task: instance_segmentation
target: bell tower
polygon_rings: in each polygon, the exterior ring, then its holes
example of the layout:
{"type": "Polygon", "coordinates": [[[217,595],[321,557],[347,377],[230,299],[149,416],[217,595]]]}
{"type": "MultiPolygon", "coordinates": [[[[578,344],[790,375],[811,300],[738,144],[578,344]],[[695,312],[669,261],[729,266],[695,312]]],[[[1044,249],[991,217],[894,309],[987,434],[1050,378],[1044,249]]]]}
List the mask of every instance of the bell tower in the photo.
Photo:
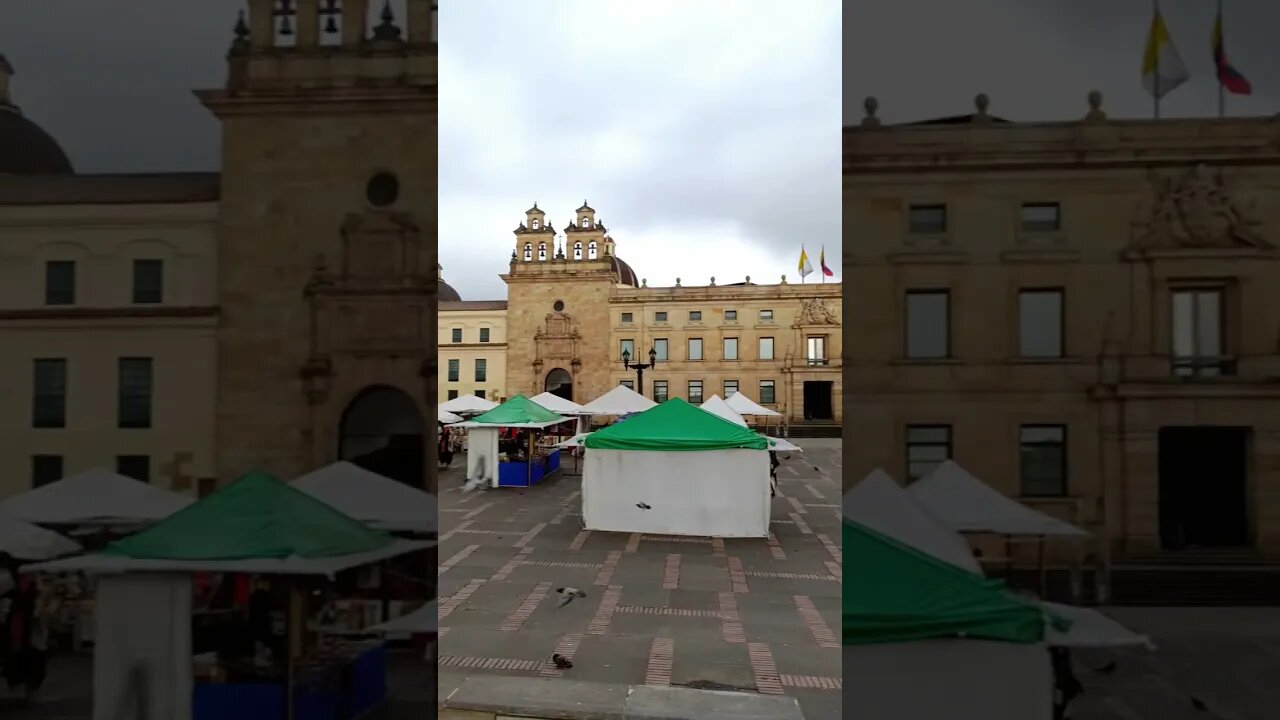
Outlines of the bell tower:
{"type": "Polygon", "coordinates": [[[224,87],[197,91],[198,99],[222,121],[222,165],[218,260],[219,326],[217,449],[221,482],[258,467],[288,477],[339,459],[350,444],[344,434],[348,416],[377,417],[379,412],[348,412],[359,398],[399,392],[397,435],[401,449],[416,426],[424,436],[418,485],[433,477],[435,400],[437,249],[437,51],[433,0],[319,0],[249,0],[234,24],[224,87]]]}

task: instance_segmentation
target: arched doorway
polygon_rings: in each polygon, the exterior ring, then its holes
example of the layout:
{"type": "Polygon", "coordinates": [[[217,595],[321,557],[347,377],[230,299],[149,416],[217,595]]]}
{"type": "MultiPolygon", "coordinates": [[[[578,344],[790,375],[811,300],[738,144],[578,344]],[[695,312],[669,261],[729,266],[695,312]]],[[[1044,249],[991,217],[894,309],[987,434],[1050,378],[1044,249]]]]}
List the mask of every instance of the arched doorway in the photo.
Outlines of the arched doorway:
{"type": "Polygon", "coordinates": [[[573,385],[572,376],[565,370],[561,368],[557,368],[550,371],[547,376],[545,381],[544,390],[567,400],[573,401],[573,385]]]}
{"type": "Polygon", "coordinates": [[[339,458],[368,470],[419,488],[424,484],[425,459],[424,444],[425,422],[415,400],[401,390],[385,386],[368,387],[353,399],[343,414],[340,426],[339,458]]]}

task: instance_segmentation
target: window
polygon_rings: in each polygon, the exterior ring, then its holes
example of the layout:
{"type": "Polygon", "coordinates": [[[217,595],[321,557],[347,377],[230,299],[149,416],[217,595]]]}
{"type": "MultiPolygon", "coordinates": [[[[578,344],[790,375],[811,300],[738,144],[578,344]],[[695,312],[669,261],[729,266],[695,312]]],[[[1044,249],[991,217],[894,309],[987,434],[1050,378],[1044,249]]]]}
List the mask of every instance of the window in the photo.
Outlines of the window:
{"type": "Polygon", "coordinates": [[[907,293],[906,302],[906,346],[907,357],[915,359],[940,359],[949,357],[949,329],[950,314],[949,307],[949,291],[912,291],[907,293]]]}
{"type": "Polygon", "coordinates": [[[654,313],[654,322],[664,323],[668,321],[668,313],[665,311],[658,311],[654,313]]]}
{"type": "Polygon", "coordinates": [[[774,338],[770,337],[761,337],[758,342],[758,354],[760,360],[770,360],[774,359],[774,338]]]}
{"type": "Polygon", "coordinates": [[[621,380],[619,384],[624,387],[633,390],[635,389],[634,382],[633,380],[621,380]]]}
{"type": "Polygon", "coordinates": [[[461,343],[463,340],[463,328],[451,328],[451,343],[461,343]]]}
{"type": "Polygon", "coordinates": [[[486,327],[479,328],[479,343],[490,343],[490,335],[491,329],[486,327]]]}
{"type": "Polygon", "coordinates": [[[1223,332],[1223,315],[1222,290],[1218,288],[1178,289],[1172,295],[1172,349],[1174,374],[1183,377],[1209,377],[1231,374],[1233,368],[1226,362],[1223,332]]]}
{"type": "Polygon", "coordinates": [[[919,480],[943,462],[951,458],[952,433],[950,425],[916,425],[906,427],[906,450],[907,470],[909,481],[919,480]]]}
{"type": "Polygon", "coordinates": [[[67,380],[67,364],[65,359],[38,359],[34,361],[33,384],[33,405],[32,428],[65,428],[67,380]]]}
{"type": "Polygon", "coordinates": [[[581,260],[583,255],[583,246],[581,242],[575,242],[573,249],[573,260],[581,260]]]}
{"type": "Polygon", "coordinates": [[[701,322],[702,318],[702,314],[701,311],[690,311],[688,315],[690,322],[701,322]]]}
{"type": "Polygon", "coordinates": [[[45,305],[70,305],[76,303],[76,265],[74,261],[50,261],[46,263],[45,305]]]}
{"type": "Polygon", "coordinates": [[[1021,228],[1023,232],[1031,233],[1054,232],[1060,230],[1060,205],[1056,203],[1040,203],[1024,203],[1021,208],[1021,228]]]}
{"type": "Polygon", "coordinates": [[[690,380],[688,383],[688,402],[692,404],[701,404],[703,401],[703,382],[700,380],[690,380]]]}
{"type": "Polygon", "coordinates": [[[633,323],[633,313],[629,312],[622,312],[621,315],[621,323],[633,323]]]}
{"type": "Polygon", "coordinates": [[[1066,436],[1066,427],[1062,425],[1023,425],[1020,429],[1020,483],[1022,496],[1060,497],[1067,495],[1066,436]]]}
{"type": "Polygon", "coordinates": [[[664,380],[657,380],[653,382],[653,401],[660,403],[664,402],[669,399],[668,390],[668,381],[664,380]]]}
{"type": "Polygon", "coordinates": [[[739,380],[723,380],[723,397],[726,399],[739,391],[739,380]]]}
{"type": "Polygon", "coordinates": [[[456,389],[451,389],[447,391],[447,399],[449,400],[456,399],[459,395],[459,391],[456,389]]]}
{"type": "Polygon", "coordinates": [[[1059,289],[1039,289],[1037,290],[1021,290],[1018,297],[1019,315],[1019,355],[1025,358],[1060,358],[1064,356],[1064,314],[1063,291],[1059,289]]]}
{"type": "Polygon", "coordinates": [[[151,464],[150,457],[146,455],[122,455],[116,457],[116,473],[145,483],[151,483],[151,464]]]}
{"type": "Polygon", "coordinates": [[[153,364],[152,358],[120,358],[118,366],[118,426],[122,428],[150,428],[152,424],[153,364]]]}
{"type": "Polygon", "coordinates": [[[947,232],[947,209],[945,204],[923,204],[921,205],[910,205],[909,210],[909,232],[913,234],[938,234],[947,232]]]}
{"type": "Polygon", "coordinates": [[[759,400],[761,404],[771,404],[776,403],[775,384],[775,380],[761,380],[759,384],[759,400]]]}
{"type": "Polygon", "coordinates": [[[453,382],[459,381],[460,369],[460,359],[449,359],[448,362],[447,377],[448,381],[453,382]]]}
{"type": "Polygon", "coordinates": [[[487,381],[487,360],[483,358],[477,358],[474,362],[474,380],[477,382],[483,382],[487,381]]]}
{"type": "Polygon", "coordinates": [[[703,344],[701,338],[690,338],[688,341],[688,360],[692,361],[703,360],[703,344]]]}
{"type": "Polygon", "coordinates": [[[639,358],[636,357],[634,339],[622,339],[620,342],[619,358],[622,358],[625,352],[626,357],[633,361],[640,362],[639,358]]]}
{"type": "Polygon", "coordinates": [[[31,459],[32,479],[32,487],[36,488],[61,480],[64,472],[63,465],[63,457],[59,455],[33,455],[31,459]]]}
{"type": "Polygon", "coordinates": [[[726,322],[737,322],[737,310],[724,310],[724,318],[726,322]]]}
{"type": "Polygon", "coordinates": [[[664,338],[658,338],[653,341],[653,348],[655,352],[655,359],[662,361],[668,361],[668,340],[664,338]]]}
{"type": "Polygon", "coordinates": [[[531,229],[535,230],[539,229],[540,225],[540,220],[535,218],[531,222],[531,229]]]}
{"type": "Polygon", "coordinates": [[[152,259],[134,259],[133,264],[133,277],[132,300],[133,304],[155,304],[163,302],[163,261],[152,259]]]}
{"type": "Polygon", "coordinates": [[[532,260],[532,243],[525,243],[524,248],[523,257],[524,261],[528,262],[532,260]]]}
{"type": "Polygon", "coordinates": [[[582,217],[579,225],[583,228],[587,228],[590,227],[590,221],[588,217],[582,217]]]}
{"type": "Polygon", "coordinates": [[[486,397],[486,391],[482,389],[474,390],[474,396],[482,399],[486,397]]]}
{"type": "Polygon", "coordinates": [[[738,360],[738,338],[735,337],[723,338],[723,360],[738,360]]]}
{"type": "Polygon", "coordinates": [[[547,247],[546,243],[539,243],[538,248],[538,261],[547,261],[547,247]]]}
{"type": "Polygon", "coordinates": [[[807,364],[811,366],[827,364],[827,358],[825,348],[826,335],[824,335],[806,337],[807,355],[807,364]]]}
{"type": "Polygon", "coordinates": [[[763,323],[771,323],[774,319],[774,314],[772,309],[763,309],[759,311],[759,321],[763,323]]]}

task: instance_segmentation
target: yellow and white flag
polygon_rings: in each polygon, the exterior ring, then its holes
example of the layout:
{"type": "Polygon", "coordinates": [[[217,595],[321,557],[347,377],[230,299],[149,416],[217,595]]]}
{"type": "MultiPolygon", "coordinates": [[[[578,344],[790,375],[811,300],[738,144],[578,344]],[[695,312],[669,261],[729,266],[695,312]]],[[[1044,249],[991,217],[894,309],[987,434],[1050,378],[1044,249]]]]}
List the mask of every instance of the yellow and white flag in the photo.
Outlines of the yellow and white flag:
{"type": "Polygon", "coordinates": [[[1143,59],[1142,70],[1142,83],[1147,92],[1158,100],[1190,79],[1189,71],[1173,43],[1170,34],[1158,7],[1154,13],[1143,59]]]}
{"type": "Polygon", "coordinates": [[[798,265],[798,270],[802,280],[809,274],[813,273],[813,268],[805,250],[802,244],[802,249],[798,265]]]}

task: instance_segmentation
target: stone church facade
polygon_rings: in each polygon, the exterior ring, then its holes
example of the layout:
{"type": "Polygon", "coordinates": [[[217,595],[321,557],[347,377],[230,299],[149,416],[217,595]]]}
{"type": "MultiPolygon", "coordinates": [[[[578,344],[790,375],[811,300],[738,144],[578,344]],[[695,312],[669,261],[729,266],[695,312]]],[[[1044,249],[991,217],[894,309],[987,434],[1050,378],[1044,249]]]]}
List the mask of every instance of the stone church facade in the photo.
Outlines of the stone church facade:
{"type": "Polygon", "coordinates": [[[102,176],[76,175],[55,142],[22,116],[8,89],[13,65],[0,60],[0,142],[45,150],[4,156],[0,170],[1,334],[7,403],[0,415],[0,496],[97,465],[179,490],[207,489],[256,468],[288,478],[337,459],[358,459],[372,467],[395,467],[400,479],[419,486],[434,483],[437,267],[436,254],[436,49],[432,0],[409,0],[399,19],[364,0],[348,0],[337,9],[315,2],[248,0],[228,52],[226,85],[195,93],[222,127],[222,172],[102,176]]]}
{"type": "Polygon", "coordinates": [[[1097,541],[1086,551],[1097,560],[1155,558],[1194,552],[1280,557],[1280,168],[1280,124],[1273,118],[1117,121],[1107,118],[1096,92],[1078,122],[1011,124],[988,114],[985,96],[971,115],[909,125],[882,125],[873,99],[862,123],[844,129],[844,276],[848,282],[844,458],[847,486],[879,466],[906,482],[949,457],[1005,493],[1092,530],[1097,541]]]}

